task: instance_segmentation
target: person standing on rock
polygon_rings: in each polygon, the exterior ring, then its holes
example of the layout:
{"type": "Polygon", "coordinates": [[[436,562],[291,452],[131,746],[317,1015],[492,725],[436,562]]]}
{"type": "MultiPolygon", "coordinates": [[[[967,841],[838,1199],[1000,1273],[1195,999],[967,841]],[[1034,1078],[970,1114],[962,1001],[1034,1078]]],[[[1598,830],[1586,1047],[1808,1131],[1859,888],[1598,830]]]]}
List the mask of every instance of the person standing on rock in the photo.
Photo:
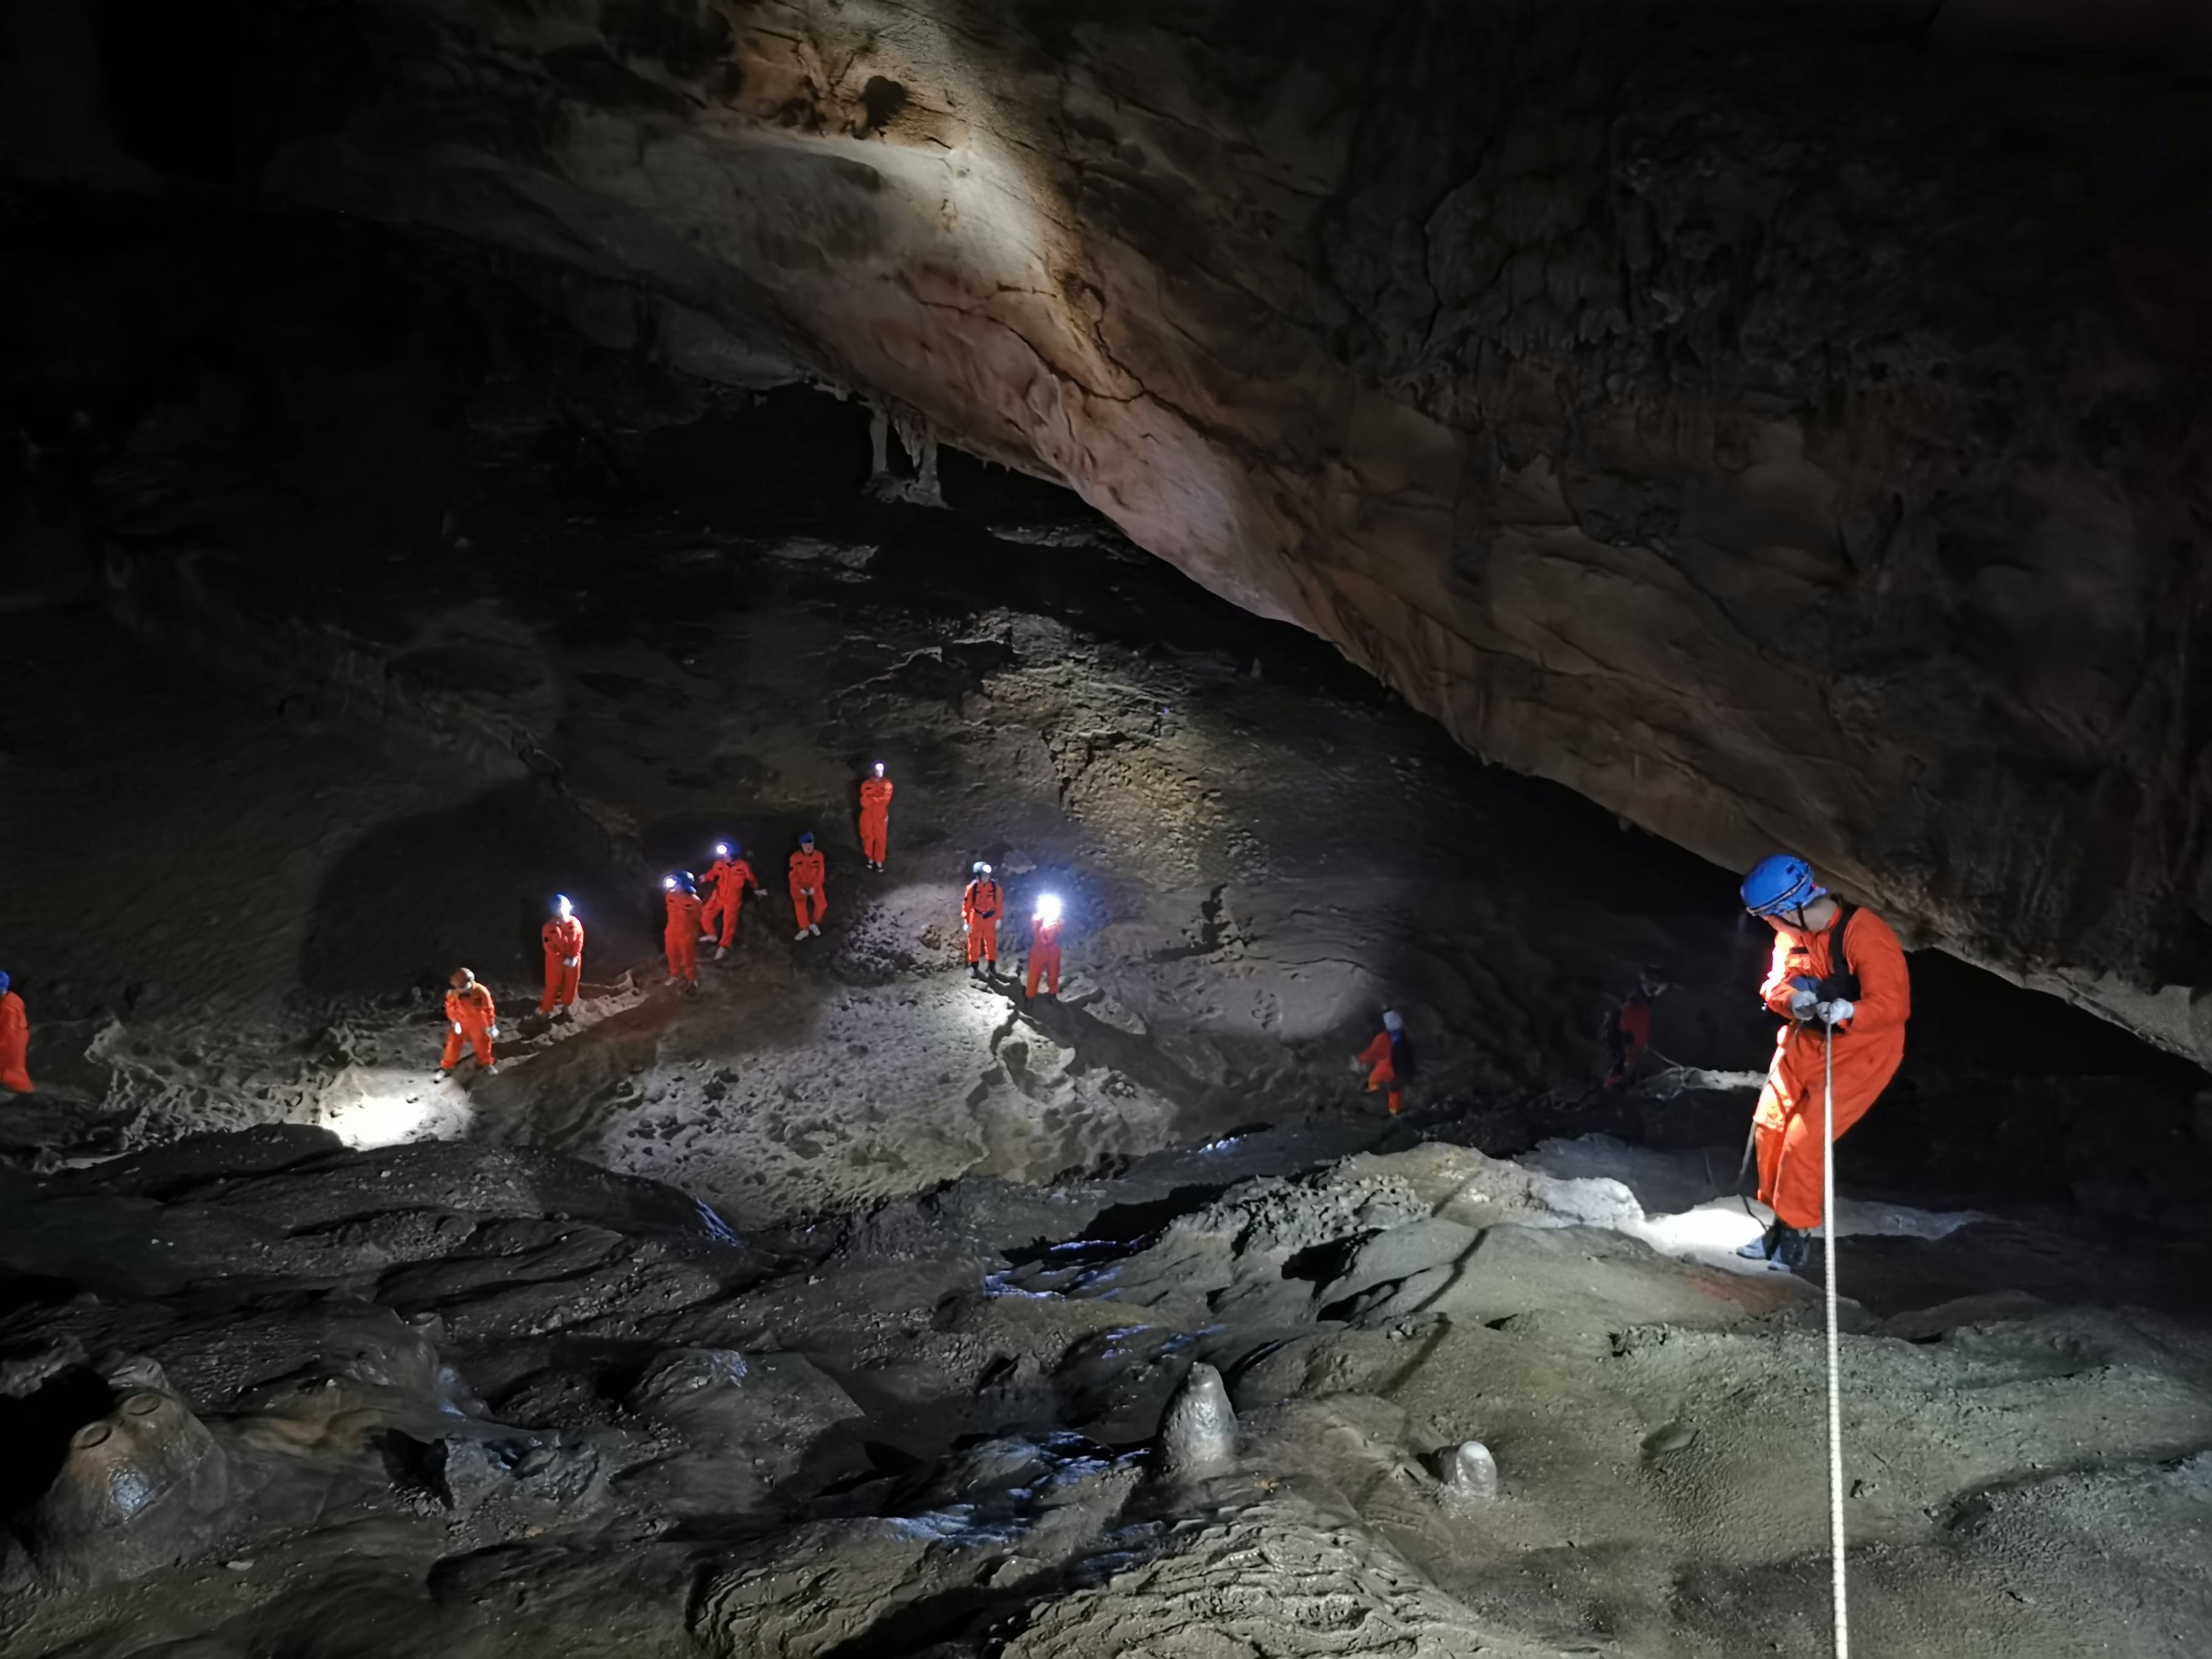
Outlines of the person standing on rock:
{"type": "Polygon", "coordinates": [[[489,989],[477,980],[471,970],[463,966],[453,971],[444,1002],[448,1030],[439,1068],[441,1075],[450,1075],[459,1061],[465,1042],[473,1051],[485,1074],[497,1074],[493,1044],[498,1035],[495,1005],[489,989]]]}
{"type": "Polygon", "coordinates": [[[963,893],[962,911],[969,977],[995,977],[997,960],[997,924],[1002,910],[1002,890],[993,877],[991,865],[980,860],[972,866],[972,878],[963,893]]]}
{"type": "Polygon", "coordinates": [[[1048,994],[1057,1000],[1060,987],[1061,957],[1060,938],[1062,921],[1061,901],[1054,895],[1046,894],[1039,897],[1032,920],[1032,934],[1025,982],[1025,997],[1033,1000],[1037,995],[1041,977],[1048,983],[1048,994]]]}
{"type": "Polygon", "coordinates": [[[696,948],[699,938],[702,906],[692,876],[687,872],[672,872],[663,878],[665,911],[664,948],[668,970],[668,984],[683,984],[690,990],[696,990],[697,981],[696,948]]]}
{"type": "Polygon", "coordinates": [[[538,1012],[556,1022],[571,1020],[570,1009],[576,1000],[585,938],[583,924],[574,916],[571,902],[565,895],[556,895],[553,915],[541,927],[541,943],[544,955],[544,986],[538,1012]]]}
{"type": "Polygon", "coordinates": [[[699,943],[716,943],[715,960],[725,958],[732,943],[745,890],[750,888],[757,897],[768,896],[737,842],[716,843],[714,860],[702,878],[713,890],[702,912],[699,943]],[[719,941],[715,930],[719,923],[719,941]]]}
{"type": "Polygon", "coordinates": [[[1809,864],[1794,856],[1777,855],[1763,860],[1744,878],[1741,894],[1747,912],[1768,923],[1776,934],[1770,969],[1759,990],[1765,1006],[1784,1020],[1753,1120],[1760,1200],[1771,1206],[1776,1218],[1765,1235],[1738,1253],[1779,1269],[1795,1269],[1808,1258],[1806,1235],[1823,1223],[1823,1115],[1831,1139],[1840,1138],[1867,1112],[1893,1076],[1902,1059],[1911,1000],[1903,947],[1890,926],[1874,912],[1840,902],[1818,884],[1809,864]],[[1833,1100],[1824,1099],[1832,1048],[1833,1100]]]}
{"type": "Polygon", "coordinates": [[[1608,1013],[1606,1032],[1611,1065],[1603,1086],[1610,1090],[1623,1087],[1632,1080],[1650,1046],[1653,1002],[1670,987],[1656,969],[1647,968],[1641,972],[1638,988],[1608,1013]]]}
{"type": "Polygon", "coordinates": [[[820,934],[820,921],[826,912],[826,863],[823,854],[817,850],[811,831],[800,835],[799,846],[788,860],[788,887],[797,921],[795,941],[820,934]]]}
{"type": "Polygon", "coordinates": [[[33,1093],[33,1084],[27,1070],[29,1030],[27,1010],[21,996],[11,989],[11,975],[0,971],[0,1088],[19,1094],[33,1093]]]}
{"type": "Polygon", "coordinates": [[[1382,1029],[1352,1060],[1353,1070],[1366,1072],[1366,1091],[1387,1091],[1388,1110],[1393,1116],[1401,1113],[1403,1107],[1403,1085],[1413,1077],[1414,1063],[1413,1050],[1406,1036],[1401,1016],[1395,1011],[1386,1011],[1382,1016],[1382,1029]]]}
{"type": "Polygon", "coordinates": [[[880,761],[872,763],[871,775],[860,783],[859,830],[864,860],[874,871],[883,872],[887,854],[888,811],[895,787],[886,775],[885,763],[880,761]]]}

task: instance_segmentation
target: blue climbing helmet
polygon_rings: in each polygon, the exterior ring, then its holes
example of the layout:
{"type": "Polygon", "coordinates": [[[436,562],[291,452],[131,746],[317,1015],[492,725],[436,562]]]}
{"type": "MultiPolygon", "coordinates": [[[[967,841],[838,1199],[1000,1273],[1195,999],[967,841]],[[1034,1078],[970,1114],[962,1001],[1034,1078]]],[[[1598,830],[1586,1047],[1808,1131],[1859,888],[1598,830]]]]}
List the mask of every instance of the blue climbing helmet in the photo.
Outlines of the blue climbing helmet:
{"type": "Polygon", "coordinates": [[[0,971],[0,996],[7,994],[12,982],[10,975],[3,971],[0,971]]]}
{"type": "Polygon", "coordinates": [[[1752,916],[1762,918],[1799,909],[1827,895],[1826,889],[1819,885],[1809,864],[1794,855],[1775,854],[1762,860],[1744,878],[1740,892],[1746,908],[1752,916]]]}

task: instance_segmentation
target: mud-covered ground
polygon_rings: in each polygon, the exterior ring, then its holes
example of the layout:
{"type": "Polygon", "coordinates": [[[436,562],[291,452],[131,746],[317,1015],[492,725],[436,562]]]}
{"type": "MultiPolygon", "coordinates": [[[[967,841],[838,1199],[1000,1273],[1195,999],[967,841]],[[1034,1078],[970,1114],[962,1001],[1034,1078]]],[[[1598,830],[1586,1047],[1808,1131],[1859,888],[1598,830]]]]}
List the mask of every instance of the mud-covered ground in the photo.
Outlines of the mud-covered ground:
{"type": "MultiPolygon", "coordinates": [[[[1732,878],[1462,753],[1310,640],[1211,601],[1050,491],[940,455],[944,508],[872,471],[867,412],[800,392],[648,405],[600,358],[509,347],[459,396],[451,321],[342,362],[286,355],[307,416],[274,421],[213,370],[82,444],[81,528],[100,550],[92,603],[0,619],[0,957],[32,1008],[36,1095],[0,1100],[0,1636],[11,1656],[702,1655],[803,1658],[1825,1653],[1826,1522],[1817,1280],[1746,1271],[1729,1253],[1758,1224],[1729,1193],[1770,1023],[1751,1001],[1766,940],[1735,918],[1732,878]],[[957,894],[974,858],[999,866],[1018,917],[1046,890],[1069,902],[1065,994],[1041,1006],[962,969],[957,894]],[[771,889],[691,999],[661,982],[658,874],[738,837],[771,889]],[[503,1008],[501,1072],[439,1080],[437,989],[465,961],[503,1008]],[[591,934],[574,1026],[537,1021],[537,927],[552,891],[573,894],[591,934]],[[1638,1086],[1600,1090],[1601,1018],[1648,965],[1670,979],[1638,1086]],[[1423,1061],[1406,1117],[1389,1120],[1347,1064],[1388,1006],[1403,1011],[1423,1061]],[[781,863],[809,827],[830,860],[823,936],[793,941],[781,863]],[[888,870],[860,867],[853,792],[874,758],[896,781],[888,870]]],[[[1922,954],[1908,1066],[1840,1157],[1855,1621],[1868,1653],[2195,1655],[2212,1649],[2211,1118],[2192,1074],[2057,1006],[1922,954]]]]}

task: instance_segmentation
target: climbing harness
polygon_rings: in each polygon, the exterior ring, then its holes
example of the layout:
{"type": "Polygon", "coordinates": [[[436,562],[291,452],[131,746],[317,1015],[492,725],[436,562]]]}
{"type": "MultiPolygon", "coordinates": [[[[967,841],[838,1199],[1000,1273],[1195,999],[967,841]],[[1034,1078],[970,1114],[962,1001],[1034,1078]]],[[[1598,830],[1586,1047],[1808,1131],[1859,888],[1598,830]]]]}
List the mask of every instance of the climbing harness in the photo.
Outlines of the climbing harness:
{"type": "Polygon", "coordinates": [[[1834,1179],[1834,1138],[1832,1133],[1833,1041],[1826,1045],[1826,1072],[1824,1094],[1823,1224],[1825,1229],[1826,1340],[1832,1614],[1836,1659],[1850,1659],[1844,1533],[1841,1416],[1840,1413],[1837,1224],[1834,1179]]]}

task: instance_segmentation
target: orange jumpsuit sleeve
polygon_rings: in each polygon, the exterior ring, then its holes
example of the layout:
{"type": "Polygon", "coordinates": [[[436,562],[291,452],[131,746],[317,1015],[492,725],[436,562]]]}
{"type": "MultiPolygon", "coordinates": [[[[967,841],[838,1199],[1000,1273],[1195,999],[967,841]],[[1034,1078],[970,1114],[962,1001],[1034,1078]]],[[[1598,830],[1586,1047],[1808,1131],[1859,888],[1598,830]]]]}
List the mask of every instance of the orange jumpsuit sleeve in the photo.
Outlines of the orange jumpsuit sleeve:
{"type": "Polygon", "coordinates": [[[1769,971],[1760,988],[1760,1000],[1771,1012],[1784,1018],[1790,1018],[1790,1000],[1795,989],[1790,983],[1788,963],[1792,945],[1792,936],[1785,932],[1777,930],[1774,938],[1769,971]]]}
{"type": "Polygon", "coordinates": [[[1859,981],[1860,995],[1854,1002],[1855,1016],[1843,1029],[1865,1035],[1901,1030],[1911,1016],[1910,976],[1901,944],[1891,926],[1878,915],[1862,909],[1852,918],[1844,951],[1859,981]]]}
{"type": "Polygon", "coordinates": [[[757,888],[760,885],[754,871],[748,861],[738,860],[730,866],[730,878],[739,886],[757,888]]]}
{"type": "Polygon", "coordinates": [[[480,994],[481,1009],[485,1025],[496,1024],[496,1012],[495,1001],[488,988],[479,981],[477,988],[480,994]]]}
{"type": "Polygon", "coordinates": [[[1377,1034],[1357,1057],[1360,1064],[1371,1069],[1389,1060],[1391,1054],[1391,1039],[1388,1030],[1377,1034]]]}

